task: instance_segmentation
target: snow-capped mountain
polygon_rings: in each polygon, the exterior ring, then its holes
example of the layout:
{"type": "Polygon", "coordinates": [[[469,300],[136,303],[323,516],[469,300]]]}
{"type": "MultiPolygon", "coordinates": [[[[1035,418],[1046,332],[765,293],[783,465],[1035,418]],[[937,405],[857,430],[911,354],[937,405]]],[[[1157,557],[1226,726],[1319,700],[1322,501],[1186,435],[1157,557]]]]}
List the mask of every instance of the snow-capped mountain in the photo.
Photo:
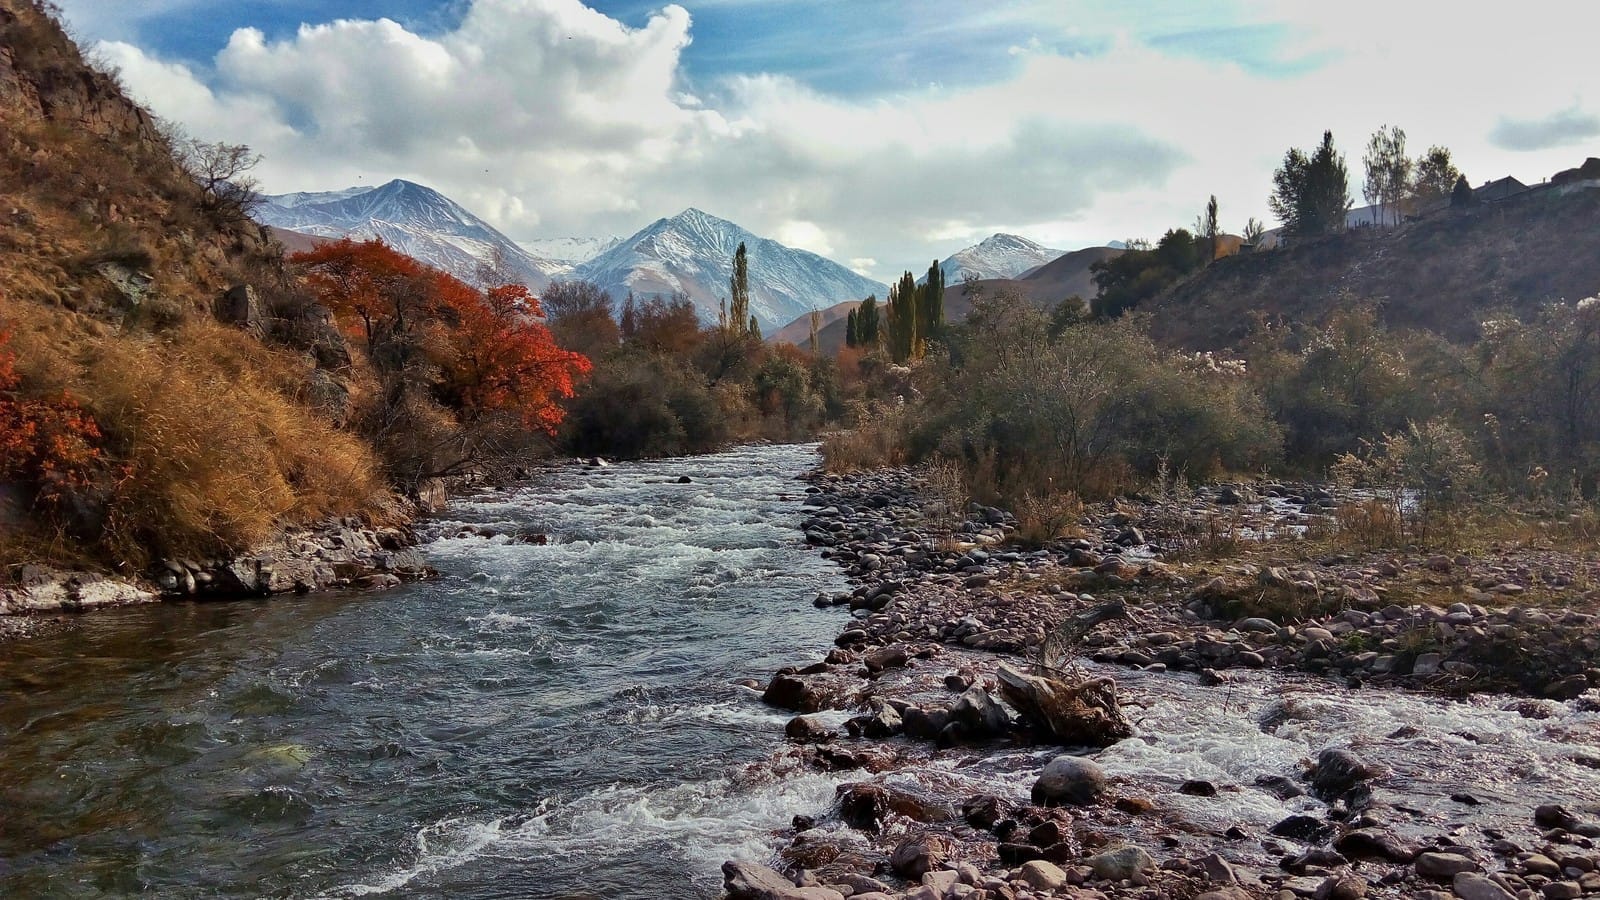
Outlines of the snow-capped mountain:
{"type": "Polygon", "coordinates": [[[520,246],[534,256],[566,264],[575,267],[608,251],[620,244],[623,240],[619,237],[603,238],[559,237],[531,239],[520,241],[520,246]]]}
{"type": "Polygon", "coordinates": [[[704,321],[716,321],[722,299],[728,297],[733,257],[741,241],[747,245],[751,311],[765,331],[772,331],[814,308],[823,309],[845,300],[860,300],[873,293],[885,298],[888,286],[862,276],[837,263],[813,253],[792,248],[758,236],[733,223],[692,208],[672,217],[658,220],[606,252],[577,267],[573,275],[595,282],[620,301],[630,290],[639,297],[683,291],[693,300],[704,321]]]}
{"type": "Polygon", "coordinates": [[[960,283],[970,271],[981,279],[1005,279],[1018,277],[1063,255],[1067,251],[1047,248],[1025,238],[1016,235],[996,233],[978,244],[953,254],[940,264],[947,285],[960,283]]]}
{"type": "Polygon", "coordinates": [[[466,209],[431,188],[398,179],[374,188],[353,188],[333,192],[268,195],[253,213],[264,224],[324,238],[381,239],[397,250],[472,283],[478,282],[485,266],[491,266],[539,291],[572,268],[569,264],[531,253],[466,209]]]}

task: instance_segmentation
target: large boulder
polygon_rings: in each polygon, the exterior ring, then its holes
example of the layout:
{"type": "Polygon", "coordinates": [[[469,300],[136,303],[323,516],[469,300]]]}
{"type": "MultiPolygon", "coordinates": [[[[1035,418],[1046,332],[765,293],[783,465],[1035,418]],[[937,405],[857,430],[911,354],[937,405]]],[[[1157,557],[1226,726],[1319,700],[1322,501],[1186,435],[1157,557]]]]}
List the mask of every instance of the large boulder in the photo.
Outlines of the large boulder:
{"type": "Polygon", "coordinates": [[[1344,795],[1362,783],[1381,774],[1381,770],[1368,764],[1349,750],[1338,748],[1327,748],[1320,753],[1311,776],[1311,783],[1316,792],[1325,799],[1332,800],[1344,795]]]}
{"type": "Polygon", "coordinates": [[[955,847],[950,839],[934,834],[923,833],[913,835],[900,842],[891,853],[889,862],[892,871],[909,880],[916,881],[929,871],[941,869],[954,853],[955,847]]]}
{"type": "Polygon", "coordinates": [[[221,322],[239,327],[253,333],[259,333],[262,329],[262,307],[254,287],[247,284],[237,284],[221,294],[214,303],[214,316],[221,322]]]}
{"type": "Polygon", "coordinates": [[[778,872],[767,867],[751,863],[728,861],[722,865],[725,881],[725,889],[729,900],[844,900],[844,895],[830,888],[820,887],[799,887],[778,872]]]}
{"type": "Polygon", "coordinates": [[[762,695],[762,700],[769,705],[798,712],[807,713],[820,711],[827,706],[827,695],[807,679],[798,675],[780,674],[772,679],[762,695]]]}
{"type": "Polygon", "coordinates": [[[1010,729],[1010,717],[1002,706],[982,687],[973,686],[966,690],[949,710],[951,718],[962,725],[967,735],[977,738],[997,737],[1008,733],[1010,729]]]}
{"type": "Polygon", "coordinates": [[[1126,846],[1099,853],[1089,858],[1087,862],[1097,879],[1108,881],[1118,881],[1132,878],[1136,875],[1153,871],[1156,867],[1155,861],[1148,852],[1136,846],[1126,846]]]}
{"type": "Polygon", "coordinates": [[[1086,805],[1094,803],[1105,791],[1106,779],[1103,769],[1091,760],[1075,756],[1059,756],[1047,764],[1033,786],[1031,794],[1032,803],[1041,806],[1086,805]]]}

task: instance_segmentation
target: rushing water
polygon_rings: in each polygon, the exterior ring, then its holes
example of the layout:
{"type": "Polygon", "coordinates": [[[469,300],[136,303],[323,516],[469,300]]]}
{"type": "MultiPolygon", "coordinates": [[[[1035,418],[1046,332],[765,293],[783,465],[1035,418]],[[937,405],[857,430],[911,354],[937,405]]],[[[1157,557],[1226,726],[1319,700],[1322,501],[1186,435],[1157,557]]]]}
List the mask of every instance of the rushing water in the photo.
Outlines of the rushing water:
{"type": "Polygon", "coordinates": [[[0,896],[224,896],[617,897],[715,896],[721,859],[770,852],[772,831],[800,811],[819,811],[833,798],[833,782],[813,774],[781,779],[760,775],[785,722],[734,682],[822,652],[838,627],[837,613],[819,613],[808,602],[815,592],[842,586],[836,569],[805,549],[796,530],[804,488],[793,479],[816,462],[810,447],[765,447],[699,458],[596,469],[558,468],[524,489],[460,503],[426,549],[442,579],[386,593],[144,608],[94,614],[75,631],[0,650],[0,896]],[[547,547],[454,535],[466,524],[549,532],[547,547]]]}

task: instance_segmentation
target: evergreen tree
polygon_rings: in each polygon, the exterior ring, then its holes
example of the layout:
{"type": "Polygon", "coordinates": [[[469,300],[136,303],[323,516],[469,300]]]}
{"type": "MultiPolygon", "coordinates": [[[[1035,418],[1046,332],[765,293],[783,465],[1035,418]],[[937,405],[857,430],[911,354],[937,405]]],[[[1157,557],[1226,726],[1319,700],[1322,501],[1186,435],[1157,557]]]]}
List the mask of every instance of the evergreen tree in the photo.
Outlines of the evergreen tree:
{"type": "Polygon", "coordinates": [[[921,305],[922,319],[919,334],[926,339],[937,339],[942,333],[945,325],[944,314],[945,276],[939,263],[936,259],[930,267],[925,281],[921,305]]]}
{"type": "MultiPolygon", "coordinates": [[[[748,266],[746,245],[741,241],[734,256],[733,271],[730,281],[730,302],[728,316],[731,327],[738,329],[744,328],[747,320],[753,323],[754,319],[749,310],[748,266]]],[[[757,329],[749,329],[752,333],[757,329]]]]}
{"type": "Polygon", "coordinates": [[[859,343],[858,320],[857,311],[853,309],[848,312],[846,332],[846,346],[852,348],[856,347],[859,343]]]}
{"type": "Polygon", "coordinates": [[[857,309],[857,345],[869,350],[879,348],[883,330],[877,297],[870,294],[857,309]]]}
{"type": "Polygon", "coordinates": [[[1454,208],[1469,207],[1476,203],[1471,185],[1463,174],[1458,176],[1451,194],[1451,206],[1454,208]]]}
{"type": "Polygon", "coordinates": [[[756,317],[752,314],[748,320],[748,324],[745,333],[757,341],[762,339],[761,331],[756,317]]]}
{"type": "Polygon", "coordinates": [[[1343,156],[1334,149],[1331,131],[1325,131],[1322,142],[1311,156],[1294,147],[1287,152],[1283,165],[1274,173],[1274,190],[1268,205],[1284,224],[1286,233],[1295,236],[1313,236],[1343,231],[1346,214],[1352,205],[1348,184],[1348,175],[1343,156]]]}

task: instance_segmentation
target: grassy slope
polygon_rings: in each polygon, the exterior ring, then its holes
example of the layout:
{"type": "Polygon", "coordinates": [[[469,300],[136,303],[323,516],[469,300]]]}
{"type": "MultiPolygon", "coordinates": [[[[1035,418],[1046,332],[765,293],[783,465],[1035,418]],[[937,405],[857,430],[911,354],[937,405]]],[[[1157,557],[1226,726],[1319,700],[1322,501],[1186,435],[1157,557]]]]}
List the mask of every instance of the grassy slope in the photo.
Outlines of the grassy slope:
{"type": "Polygon", "coordinates": [[[73,530],[53,527],[0,533],[0,562],[86,559],[140,565],[157,555],[206,555],[260,541],[278,524],[367,511],[381,493],[367,448],[333,426],[305,401],[314,366],[303,354],[267,345],[210,317],[213,300],[231,285],[251,284],[269,301],[290,289],[277,261],[281,252],[252,222],[208,212],[194,183],[180,171],[148,114],[124,96],[114,78],[90,69],[54,21],[29,0],[0,0],[0,183],[9,186],[0,207],[0,330],[9,332],[26,393],[43,397],[68,392],[92,412],[106,436],[105,451],[119,474],[93,497],[73,530]],[[130,303],[103,272],[106,263],[150,279],[140,303],[130,303]]]}

